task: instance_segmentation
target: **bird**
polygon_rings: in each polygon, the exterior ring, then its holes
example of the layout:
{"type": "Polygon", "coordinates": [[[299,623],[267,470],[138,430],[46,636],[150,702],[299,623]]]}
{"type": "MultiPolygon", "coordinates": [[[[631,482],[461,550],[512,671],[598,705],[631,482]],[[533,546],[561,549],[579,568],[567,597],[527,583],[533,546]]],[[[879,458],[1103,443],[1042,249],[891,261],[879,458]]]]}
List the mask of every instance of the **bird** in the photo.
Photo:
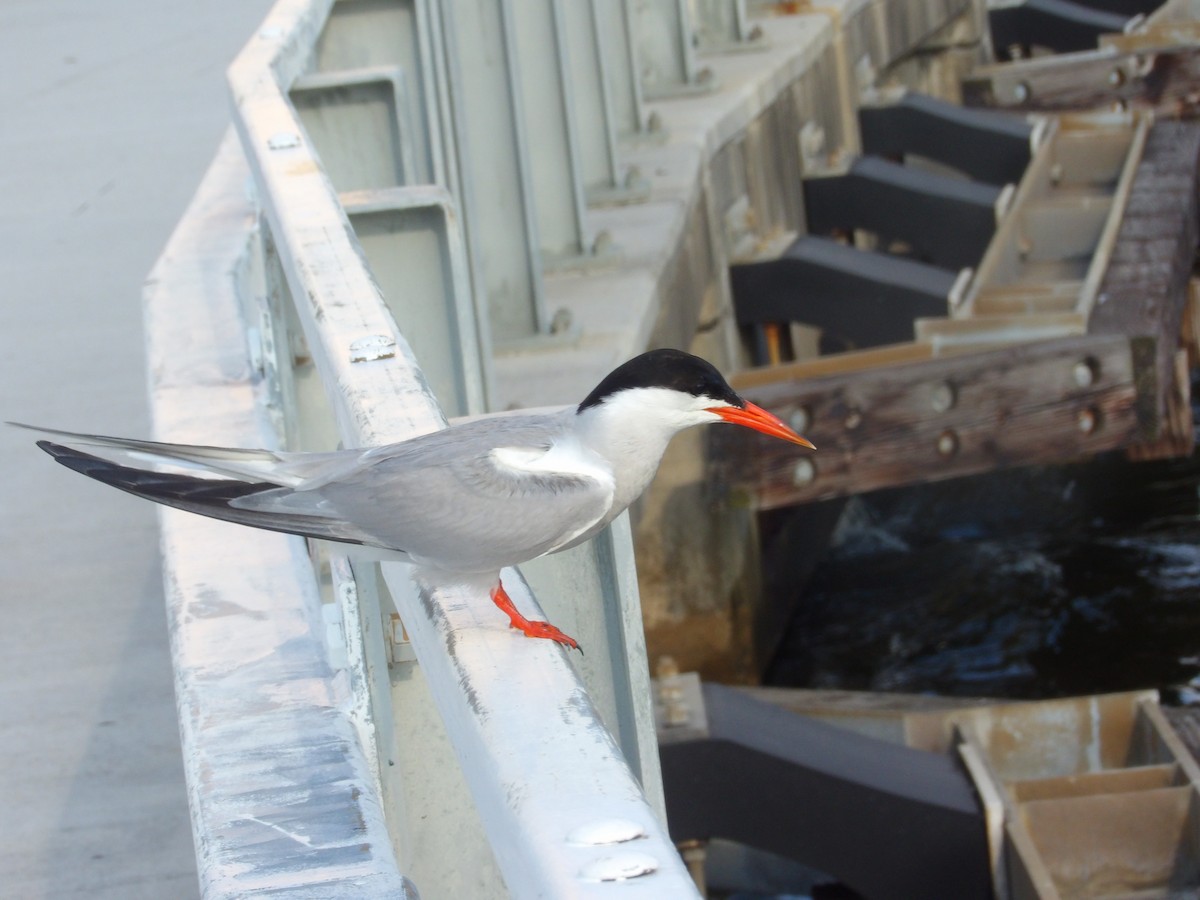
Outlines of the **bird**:
{"type": "Polygon", "coordinates": [[[406,560],[425,572],[487,578],[490,597],[519,632],[579,650],[578,642],[547,621],[529,620],[518,611],[499,580],[501,569],[579,545],[599,532],[640,496],[652,479],[672,436],[689,427],[710,423],[733,423],[814,450],[815,446],[774,415],[739,396],[709,361],[677,349],[655,349],[635,357],[612,370],[579,404],[552,411],[470,419],[398,443],[328,452],[295,452],[174,444],[70,432],[10,422],[55,438],[36,441],[56,462],[98,481],[167,506],[244,525],[351,545],[374,558],[406,560]]]}

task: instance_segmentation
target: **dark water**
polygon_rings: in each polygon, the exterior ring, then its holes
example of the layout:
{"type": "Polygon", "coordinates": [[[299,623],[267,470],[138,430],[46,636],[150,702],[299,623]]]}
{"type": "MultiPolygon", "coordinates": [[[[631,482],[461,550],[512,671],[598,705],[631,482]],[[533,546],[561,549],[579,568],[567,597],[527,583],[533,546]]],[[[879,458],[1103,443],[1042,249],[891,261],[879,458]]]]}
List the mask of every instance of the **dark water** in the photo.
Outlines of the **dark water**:
{"type": "Polygon", "coordinates": [[[853,499],[846,508],[832,546],[810,581],[767,679],[772,685],[1030,698],[1157,687],[1169,703],[1200,703],[1200,459],[1134,464],[1115,453],[1085,464],[1009,471],[914,488],[883,491],[853,499]]]}

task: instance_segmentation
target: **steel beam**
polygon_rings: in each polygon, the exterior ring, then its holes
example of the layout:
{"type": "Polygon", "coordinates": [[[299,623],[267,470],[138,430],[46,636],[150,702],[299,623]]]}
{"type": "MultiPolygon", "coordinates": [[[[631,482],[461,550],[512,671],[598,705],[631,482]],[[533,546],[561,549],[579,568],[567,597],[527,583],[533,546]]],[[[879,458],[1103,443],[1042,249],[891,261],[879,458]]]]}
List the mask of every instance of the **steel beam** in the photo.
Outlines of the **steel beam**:
{"type": "Polygon", "coordinates": [[[910,246],[916,259],[954,270],[978,265],[996,228],[1001,188],[899,165],[877,157],[856,158],[845,175],[807,179],[803,182],[806,219],[809,233],[824,234],[861,229],[874,233],[884,243],[898,238],[910,246]]]}
{"type": "MultiPolygon", "coordinates": [[[[576,260],[590,253],[593,240],[586,222],[580,144],[574,106],[577,96],[566,32],[564,0],[500,0],[507,8],[512,25],[511,51],[514,55],[519,92],[518,123],[527,140],[532,190],[538,225],[539,245],[544,266],[576,260]]],[[[579,6],[580,0],[567,0],[579,6]]]]}
{"type": "Polygon", "coordinates": [[[697,67],[694,48],[695,35],[687,0],[635,0],[635,19],[634,30],[642,91],[648,99],[664,98],[713,89],[711,69],[697,67]]]}
{"type": "Polygon", "coordinates": [[[566,40],[566,54],[570,70],[571,103],[579,139],[579,159],[582,182],[589,199],[596,199],[617,190],[622,185],[616,146],[616,127],[614,122],[607,70],[617,61],[607,59],[601,26],[603,0],[575,0],[561,5],[561,14],[566,40]]]}
{"type": "Polygon", "coordinates": [[[442,29],[448,72],[448,89],[465,203],[463,221],[476,281],[486,298],[492,339],[498,346],[548,333],[549,321],[544,302],[541,276],[542,264],[530,162],[523,123],[511,17],[506,0],[451,0],[441,7],[442,29]]]}
{"type": "Polygon", "coordinates": [[[664,741],[662,753],[672,835],[676,841],[724,838],[795,860],[835,877],[866,897],[986,900],[992,896],[989,852],[983,816],[971,780],[951,757],[884,742],[803,717],[721,685],[703,685],[705,735],[664,741]]]}
{"type": "Polygon", "coordinates": [[[750,25],[745,0],[689,0],[689,8],[696,26],[697,44],[701,51],[715,52],[751,49],[761,45],[762,32],[750,25]]]}
{"type": "Polygon", "coordinates": [[[1131,17],[1092,8],[1086,5],[1065,0],[1021,0],[1004,5],[989,6],[988,17],[994,52],[997,58],[1003,60],[1011,58],[1010,48],[1019,47],[1026,51],[1033,46],[1045,47],[1060,53],[1095,49],[1100,36],[1107,33],[1120,33],[1124,31],[1131,17]]]}
{"type": "Polygon", "coordinates": [[[633,12],[631,7],[635,0],[592,0],[602,51],[601,56],[617,137],[626,138],[644,133],[647,129],[633,30],[633,12]]]}
{"type": "Polygon", "coordinates": [[[963,108],[920,93],[907,92],[896,102],[860,106],[858,114],[864,153],[892,157],[914,154],[948,165],[976,180],[998,185],[1018,182],[1031,158],[1034,127],[1024,120],[997,113],[963,108]]]}
{"type": "Polygon", "coordinates": [[[731,265],[730,274],[736,317],[741,324],[754,325],[796,321],[819,328],[828,335],[860,348],[913,340],[913,320],[925,316],[946,316],[950,308],[950,299],[958,277],[956,272],[890,255],[859,250],[825,238],[802,235],[777,260],[731,265]]]}

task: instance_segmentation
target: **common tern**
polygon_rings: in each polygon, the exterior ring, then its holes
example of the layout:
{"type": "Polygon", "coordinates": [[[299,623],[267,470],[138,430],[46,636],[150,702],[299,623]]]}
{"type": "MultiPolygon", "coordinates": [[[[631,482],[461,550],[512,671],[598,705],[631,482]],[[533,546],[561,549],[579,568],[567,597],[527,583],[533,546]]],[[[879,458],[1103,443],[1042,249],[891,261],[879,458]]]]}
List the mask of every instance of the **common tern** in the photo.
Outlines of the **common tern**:
{"type": "Polygon", "coordinates": [[[550,412],[473,419],[395,444],[330,452],[291,452],[170,444],[22,426],[60,439],[36,442],[61,464],[99,481],[168,506],[244,525],[355,545],[386,558],[403,559],[428,572],[489,578],[491,599],[523,634],[578,648],[578,642],[546,621],[530,621],[519,613],[500,582],[500,569],[581,544],[605,527],[642,493],[655,473],[670,439],[679,431],[699,424],[730,422],[813,449],[813,445],[772,414],[740,397],[709,362],[678,350],[662,349],[645,353],[612,370],[578,406],[550,412]],[[200,475],[178,473],[180,466],[200,471],[200,475]]]}

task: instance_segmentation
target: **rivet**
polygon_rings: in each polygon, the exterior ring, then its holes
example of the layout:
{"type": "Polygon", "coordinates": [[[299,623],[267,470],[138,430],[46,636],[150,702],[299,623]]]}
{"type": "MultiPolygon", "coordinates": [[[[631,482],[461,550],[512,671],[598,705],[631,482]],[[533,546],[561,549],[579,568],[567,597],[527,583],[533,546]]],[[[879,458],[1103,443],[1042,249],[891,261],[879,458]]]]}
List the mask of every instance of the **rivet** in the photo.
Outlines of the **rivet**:
{"type": "Polygon", "coordinates": [[[1091,357],[1089,357],[1076,363],[1073,369],[1073,374],[1074,380],[1078,386],[1083,388],[1092,386],[1098,379],[1100,372],[1100,367],[1098,361],[1091,357]]]}
{"type": "Polygon", "coordinates": [[[938,413],[943,413],[953,408],[956,402],[956,391],[954,386],[948,382],[942,382],[936,386],[933,390],[931,398],[931,404],[934,411],[938,413]]]}
{"type": "Polygon", "coordinates": [[[1018,82],[1013,89],[1013,97],[1016,102],[1023,103],[1030,99],[1032,92],[1029,86],[1026,82],[1018,82]]]}
{"type": "Polygon", "coordinates": [[[592,246],[592,255],[600,255],[612,251],[614,246],[614,242],[611,232],[606,229],[598,232],[595,236],[592,246]]]}
{"type": "Polygon", "coordinates": [[[815,480],[816,474],[816,470],[815,466],[811,460],[807,458],[802,458],[796,462],[793,469],[792,478],[793,485],[797,487],[802,487],[810,484],[815,480]]]}
{"type": "Polygon", "coordinates": [[[1100,417],[1098,411],[1093,408],[1088,408],[1083,410],[1078,414],[1077,421],[1077,426],[1080,432],[1085,435],[1089,435],[1095,432],[1099,426],[1100,422],[1100,417]]]}
{"type": "Polygon", "coordinates": [[[580,872],[580,876],[584,881],[599,882],[612,882],[623,881],[651,874],[659,868],[659,861],[648,854],[631,852],[603,858],[588,863],[580,872]]]}
{"type": "Polygon", "coordinates": [[[554,314],[551,319],[549,326],[549,331],[551,335],[559,335],[568,333],[572,327],[573,321],[573,316],[570,310],[565,307],[560,307],[554,314]]]}
{"type": "Polygon", "coordinates": [[[371,335],[357,339],[350,344],[349,351],[351,363],[356,363],[390,358],[395,356],[396,342],[392,337],[385,335],[371,335]]]}
{"type": "Polygon", "coordinates": [[[1107,80],[1108,85],[1115,88],[1119,88],[1125,83],[1126,79],[1125,73],[1119,68],[1114,68],[1108,73],[1107,80]]]}
{"type": "Polygon", "coordinates": [[[802,433],[807,430],[811,421],[811,414],[807,406],[800,406],[793,412],[789,418],[789,423],[793,430],[799,433],[802,433]]]}
{"type": "Polygon", "coordinates": [[[598,846],[623,843],[647,837],[647,833],[644,827],[637,823],[626,819],[613,818],[599,820],[582,825],[574,829],[566,837],[568,843],[581,846],[598,846]]]}
{"type": "Polygon", "coordinates": [[[851,409],[847,414],[844,420],[844,427],[848,430],[852,430],[856,429],[862,424],[863,416],[860,410],[856,409],[851,409]]]}
{"type": "Polygon", "coordinates": [[[944,458],[949,458],[954,456],[958,452],[959,446],[959,440],[957,434],[952,430],[945,430],[938,437],[936,446],[938,454],[944,458]]]}
{"type": "Polygon", "coordinates": [[[299,135],[289,132],[280,132],[271,136],[267,142],[268,148],[272,150],[290,149],[299,146],[300,142],[299,135]]]}

